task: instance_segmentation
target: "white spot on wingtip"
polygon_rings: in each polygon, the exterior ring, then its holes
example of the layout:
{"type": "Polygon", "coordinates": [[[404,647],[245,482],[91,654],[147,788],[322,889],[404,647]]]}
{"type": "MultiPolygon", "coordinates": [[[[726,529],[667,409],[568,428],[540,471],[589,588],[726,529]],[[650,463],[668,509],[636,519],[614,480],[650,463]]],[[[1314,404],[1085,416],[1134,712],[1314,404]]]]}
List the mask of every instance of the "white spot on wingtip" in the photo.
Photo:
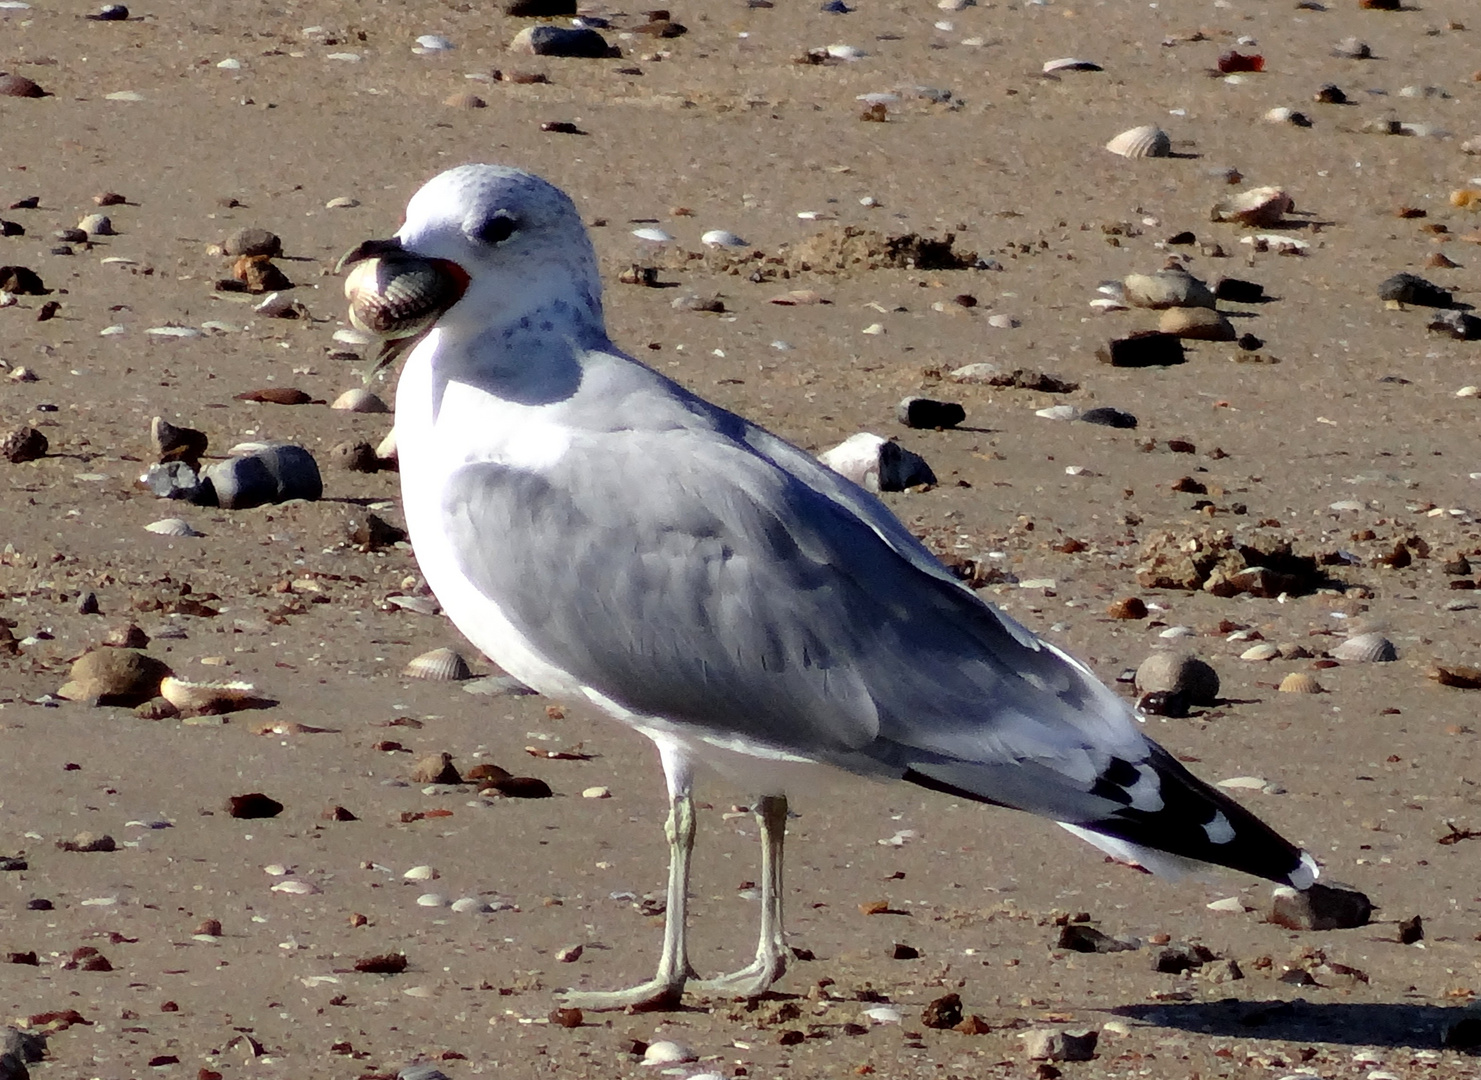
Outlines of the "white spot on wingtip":
{"type": "Polygon", "coordinates": [[[1299,865],[1288,875],[1291,885],[1298,890],[1304,890],[1310,888],[1320,876],[1320,870],[1314,859],[1308,852],[1302,851],[1299,865]]]}
{"type": "Polygon", "coordinates": [[[1202,826],[1211,844],[1219,845],[1228,843],[1234,839],[1236,834],[1234,829],[1222,811],[1216,811],[1213,818],[1207,823],[1202,826]]]}

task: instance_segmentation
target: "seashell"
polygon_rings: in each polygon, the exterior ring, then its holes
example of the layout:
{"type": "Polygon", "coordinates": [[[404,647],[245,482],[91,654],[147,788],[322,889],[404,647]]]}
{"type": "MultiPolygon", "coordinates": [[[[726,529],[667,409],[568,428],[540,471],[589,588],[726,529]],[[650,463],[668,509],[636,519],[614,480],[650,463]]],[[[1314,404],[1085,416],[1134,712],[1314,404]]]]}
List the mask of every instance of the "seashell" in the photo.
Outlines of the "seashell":
{"type": "Polygon", "coordinates": [[[358,413],[386,413],[390,411],[385,401],[371,391],[362,387],[357,387],[346,391],[337,397],[329,406],[333,409],[358,413]]]}
{"type": "Polygon", "coordinates": [[[1261,662],[1275,660],[1280,654],[1280,650],[1276,645],[1266,642],[1261,642],[1247,649],[1239,655],[1241,660],[1261,662]]]}
{"type": "Polygon", "coordinates": [[[1284,642],[1277,645],[1281,659],[1308,659],[1313,656],[1312,652],[1301,644],[1293,642],[1284,642]]]}
{"type": "Polygon", "coordinates": [[[265,317],[276,318],[297,318],[306,317],[307,309],[301,302],[282,292],[271,292],[252,309],[265,317]]]}
{"type": "Polygon", "coordinates": [[[594,799],[605,799],[611,797],[610,789],[604,786],[592,786],[582,790],[581,795],[583,798],[594,799]]]}
{"type": "Polygon", "coordinates": [[[1171,156],[1171,139],[1166,132],[1154,125],[1146,125],[1124,131],[1107,142],[1104,147],[1110,152],[1129,159],[1136,159],[1171,156]]]}
{"type": "Polygon", "coordinates": [[[481,109],[487,106],[486,100],[478,95],[470,91],[454,92],[444,100],[444,105],[461,109],[481,109]]]}
{"type": "Polygon", "coordinates": [[[416,38],[416,43],[413,51],[419,55],[440,53],[450,51],[456,48],[455,44],[446,37],[436,34],[425,34],[416,38]]]}
{"type": "Polygon", "coordinates": [[[1307,694],[1317,694],[1325,692],[1323,688],[1314,676],[1306,672],[1293,672],[1284,677],[1278,687],[1279,692],[1285,692],[1307,694]]]}
{"type": "Polygon", "coordinates": [[[198,683],[190,682],[167,675],[160,683],[159,694],[187,716],[219,715],[240,710],[261,707],[270,703],[249,683],[239,681],[198,683]]]}
{"type": "Polygon", "coordinates": [[[1294,237],[1270,233],[1259,233],[1243,237],[1240,243],[1252,246],[1257,251],[1272,251],[1281,255],[1305,255],[1310,249],[1310,242],[1294,237]]]}
{"type": "Polygon", "coordinates": [[[397,441],[394,427],[375,447],[375,453],[378,460],[382,462],[396,462],[398,458],[397,441]]]}
{"type": "Polygon", "coordinates": [[[359,258],[346,278],[344,292],[349,304],[349,319],[355,328],[380,339],[396,339],[416,336],[428,328],[461,297],[464,286],[442,264],[407,256],[359,258]]]}
{"type": "Polygon", "coordinates": [[[177,517],[173,517],[152,522],[144,526],[145,530],[160,535],[178,537],[201,537],[203,534],[196,530],[185,520],[177,517]]]}
{"type": "Polygon", "coordinates": [[[1370,632],[1350,637],[1331,650],[1331,656],[1340,660],[1359,662],[1392,662],[1399,658],[1394,644],[1380,633],[1370,632]]]}
{"type": "Polygon", "coordinates": [[[849,62],[858,61],[869,55],[861,49],[851,45],[838,43],[828,45],[825,50],[827,58],[849,62]]]}
{"type": "Polygon", "coordinates": [[[475,897],[464,897],[453,902],[450,906],[452,911],[459,913],[487,913],[493,910],[489,904],[475,897]]]}
{"type": "Polygon", "coordinates": [[[1156,692],[1181,693],[1193,704],[1211,704],[1218,696],[1220,687],[1218,675],[1208,663],[1189,654],[1172,652],[1156,652],[1143,661],[1136,670],[1135,687],[1142,693],[1156,692]]]}
{"type": "Polygon", "coordinates": [[[1165,310],[1159,321],[1158,328],[1160,332],[1173,335],[1181,339],[1215,341],[1234,341],[1239,337],[1236,329],[1226,316],[1214,309],[1201,307],[1178,307],[1165,310]]]}
{"type": "Polygon", "coordinates": [[[657,244],[666,244],[674,241],[674,237],[662,229],[654,227],[643,227],[632,230],[632,235],[642,241],[657,244]]]}
{"type": "Polygon", "coordinates": [[[450,648],[438,648],[422,654],[411,660],[402,671],[405,676],[434,681],[462,681],[472,678],[473,674],[465,659],[456,651],[450,648]]]}
{"type": "Polygon", "coordinates": [[[699,1057],[694,1050],[684,1044],[668,1040],[658,1040],[648,1045],[643,1054],[644,1064],[672,1064],[696,1061],[699,1057]]]}
{"type": "Polygon", "coordinates": [[[436,880],[441,875],[432,866],[423,864],[411,868],[402,875],[405,880],[414,881],[436,880]]]}
{"type": "Polygon", "coordinates": [[[1312,127],[1312,121],[1305,114],[1287,107],[1274,107],[1264,114],[1265,121],[1274,124],[1286,124],[1299,127],[1312,127]]]}
{"type": "Polygon", "coordinates": [[[197,328],[171,325],[146,328],[145,333],[154,337],[163,338],[185,339],[198,338],[204,336],[202,331],[197,328]]]}
{"type": "Polygon", "coordinates": [[[1178,268],[1167,268],[1152,274],[1132,274],[1123,279],[1122,286],[1126,301],[1136,307],[1159,309],[1182,307],[1214,308],[1216,302],[1215,295],[1208,285],[1185,270],[1178,268]]]}
{"type": "Polygon", "coordinates": [[[1211,211],[1211,220],[1218,222],[1231,222],[1251,227],[1265,228],[1278,226],[1286,214],[1294,208],[1294,202],[1284,190],[1276,186],[1262,186],[1238,193],[1216,204],[1211,211]]]}
{"type": "Polygon", "coordinates": [[[1333,48],[1333,55],[1343,58],[1354,59],[1371,59],[1373,54],[1369,45],[1354,36],[1343,39],[1333,48]]]}
{"type": "Polygon", "coordinates": [[[741,248],[749,246],[748,242],[744,240],[735,234],[725,230],[716,229],[705,232],[701,237],[701,242],[708,247],[719,248],[723,247],[734,248],[741,248]]]}
{"type": "Polygon", "coordinates": [[[429,907],[444,907],[448,905],[448,901],[443,895],[436,893],[426,893],[418,896],[416,902],[418,906],[429,907]]]}
{"type": "Polygon", "coordinates": [[[1104,70],[1102,66],[1089,60],[1074,58],[1059,58],[1044,62],[1042,66],[1042,72],[1046,75],[1054,74],[1063,71],[1082,71],[1095,72],[1104,70]]]}
{"type": "Polygon", "coordinates": [[[1267,786],[1268,781],[1264,778],[1256,776],[1238,776],[1219,781],[1216,786],[1227,789],[1248,790],[1261,790],[1267,786]]]}
{"type": "Polygon", "coordinates": [[[271,891],[291,895],[313,895],[323,892],[318,886],[300,879],[291,878],[279,882],[271,886],[271,891]]]}

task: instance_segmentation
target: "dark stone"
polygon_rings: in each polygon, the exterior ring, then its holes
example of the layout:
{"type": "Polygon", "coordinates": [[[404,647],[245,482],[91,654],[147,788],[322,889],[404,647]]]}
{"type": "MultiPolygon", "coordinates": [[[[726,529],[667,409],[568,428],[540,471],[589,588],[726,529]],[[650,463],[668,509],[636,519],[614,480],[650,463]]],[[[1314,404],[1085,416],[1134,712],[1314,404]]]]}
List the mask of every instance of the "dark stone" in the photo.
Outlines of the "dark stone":
{"type": "Polygon", "coordinates": [[[350,540],[362,553],[383,550],[407,539],[407,531],[387,522],[373,513],[367,513],[364,519],[351,522],[348,534],[350,540]]]}
{"type": "Polygon", "coordinates": [[[290,444],[279,444],[208,466],[202,475],[202,488],[210,487],[213,491],[215,504],[227,509],[246,509],[298,499],[317,501],[323,494],[322,479],[313,456],[304,448],[290,444]]]}
{"type": "Polygon", "coordinates": [[[23,226],[16,222],[0,219],[0,236],[7,237],[21,236],[25,235],[25,230],[23,226]]]}
{"type": "Polygon", "coordinates": [[[1168,366],[1185,362],[1186,357],[1181,339],[1175,335],[1154,331],[1143,331],[1112,340],[1097,350],[1096,356],[1102,362],[1118,367],[1168,366]]]}
{"type": "Polygon", "coordinates": [[[1316,102],[1326,104],[1349,104],[1347,96],[1337,85],[1328,83],[1320,87],[1314,96],[1316,102]]]}
{"type": "Polygon", "coordinates": [[[517,17],[542,18],[551,18],[573,16],[577,14],[577,0],[507,0],[504,9],[506,15],[517,17]]]}
{"type": "Polygon", "coordinates": [[[25,98],[36,98],[48,96],[47,92],[33,81],[23,76],[12,74],[0,74],[0,96],[5,96],[25,98]]]}
{"type": "Polygon", "coordinates": [[[1172,945],[1162,949],[1153,955],[1152,969],[1157,972],[1168,974],[1178,974],[1197,969],[1217,958],[1212,951],[1201,945],[1172,945]]]}
{"type": "Polygon", "coordinates": [[[283,250],[281,238],[269,230],[257,227],[243,227],[235,231],[227,237],[223,244],[225,254],[234,258],[244,256],[260,256],[270,258],[277,257],[283,250]]]}
{"type": "Polygon", "coordinates": [[[1147,715],[1154,715],[1172,718],[1184,718],[1189,715],[1190,705],[1187,694],[1179,691],[1153,691],[1145,694],[1138,700],[1137,709],[1147,715]]]}
{"type": "Polygon", "coordinates": [[[98,12],[87,15],[86,18],[93,21],[128,21],[130,14],[129,9],[123,4],[109,4],[102,6],[98,12]]]}
{"type": "Polygon", "coordinates": [[[45,435],[36,429],[24,426],[13,430],[0,438],[0,455],[13,464],[19,464],[39,459],[46,454],[49,444],[45,435]]]}
{"type": "Polygon", "coordinates": [[[966,416],[965,408],[957,403],[918,397],[907,397],[896,406],[896,417],[901,423],[910,428],[921,429],[953,428],[962,423],[966,416]]]}
{"type": "Polygon", "coordinates": [[[328,453],[329,464],[335,467],[361,473],[374,473],[379,469],[380,463],[372,446],[366,442],[347,441],[334,445],[328,453]]]}
{"type": "Polygon", "coordinates": [[[227,810],[232,818],[250,819],[273,818],[284,810],[283,804],[260,792],[254,792],[228,798],[226,806],[227,810]]]}
{"type": "Polygon", "coordinates": [[[954,993],[949,993],[930,1002],[922,1011],[921,1022],[925,1027],[940,1030],[953,1028],[964,1020],[960,995],[954,993]]]}
{"type": "Polygon", "coordinates": [[[1325,930],[1354,928],[1369,924],[1374,907],[1363,892],[1335,882],[1316,882],[1303,892],[1286,887],[1276,889],[1272,899],[1272,907],[1268,921],[1292,930],[1325,930]]]}
{"type": "Polygon", "coordinates": [[[530,49],[535,55],[572,58],[608,58],[618,54],[596,30],[588,28],[570,28],[547,25],[534,26],[528,40],[530,49]]]}
{"type": "Polygon", "coordinates": [[[1432,333],[1445,335],[1456,340],[1481,340],[1481,319],[1467,312],[1459,311],[1445,311],[1436,315],[1427,325],[1427,330],[1432,333]]]}
{"type": "Polygon", "coordinates": [[[1223,277],[1215,283],[1215,298],[1233,303],[1258,303],[1267,299],[1262,284],[1236,278],[1223,277]]]}
{"type": "Polygon", "coordinates": [[[1055,947],[1083,953],[1110,953],[1134,950],[1135,945],[1115,939],[1086,923],[1067,923],[1062,929],[1055,947]]]}
{"type": "Polygon", "coordinates": [[[512,776],[493,780],[479,790],[493,789],[508,797],[514,798],[533,799],[548,798],[553,796],[553,792],[546,782],[537,778],[529,777],[512,776]]]}
{"type": "Polygon", "coordinates": [[[907,944],[901,943],[895,943],[892,951],[891,958],[897,960],[911,960],[918,959],[920,955],[919,951],[915,948],[907,944]]]}
{"type": "Polygon", "coordinates": [[[1452,293],[1416,275],[1404,272],[1385,279],[1378,287],[1378,295],[1381,300],[1413,305],[1441,308],[1453,307],[1452,293]]]}
{"type": "Polygon", "coordinates": [[[1421,915],[1415,915],[1410,918],[1402,921],[1398,924],[1398,937],[1401,944],[1413,944],[1424,939],[1422,919],[1421,915]]]}
{"type": "Polygon", "coordinates": [[[41,278],[32,270],[24,266],[10,265],[0,267],[0,290],[20,295],[46,295],[51,291],[44,286],[41,278]]]}
{"type": "Polygon", "coordinates": [[[1111,407],[1102,406],[1090,409],[1080,415],[1079,419],[1083,422],[1103,426],[1122,429],[1135,429],[1138,425],[1138,420],[1136,416],[1128,412],[1111,407]]]}

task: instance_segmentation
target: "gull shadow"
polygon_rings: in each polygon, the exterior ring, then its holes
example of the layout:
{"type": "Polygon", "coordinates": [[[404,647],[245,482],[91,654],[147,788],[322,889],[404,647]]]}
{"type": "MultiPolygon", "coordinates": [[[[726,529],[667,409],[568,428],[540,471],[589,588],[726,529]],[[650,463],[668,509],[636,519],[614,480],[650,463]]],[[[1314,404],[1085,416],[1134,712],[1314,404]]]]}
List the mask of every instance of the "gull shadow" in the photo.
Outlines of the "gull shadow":
{"type": "MultiPolygon", "coordinates": [[[[1313,1003],[1304,999],[1247,1001],[1230,998],[1206,1003],[1125,1005],[1112,1008],[1110,1012],[1158,1026],[1205,1034],[1293,1041],[1431,1049],[1444,1047],[1447,1027],[1469,1015],[1463,1008],[1403,1003],[1313,1003]]],[[[1453,1045],[1449,1048],[1476,1054],[1481,1047],[1453,1045]]]]}

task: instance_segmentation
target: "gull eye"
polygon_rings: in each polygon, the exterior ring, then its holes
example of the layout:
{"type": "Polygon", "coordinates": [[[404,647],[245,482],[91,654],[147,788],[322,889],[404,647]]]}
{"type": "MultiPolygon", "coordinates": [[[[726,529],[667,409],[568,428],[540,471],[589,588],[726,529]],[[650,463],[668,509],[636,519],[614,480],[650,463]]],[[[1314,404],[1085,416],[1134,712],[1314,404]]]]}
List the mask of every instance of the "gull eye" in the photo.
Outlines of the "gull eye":
{"type": "Polygon", "coordinates": [[[474,233],[475,238],[486,244],[495,245],[507,240],[517,229],[517,222],[507,212],[499,211],[486,219],[478,226],[474,233]]]}

